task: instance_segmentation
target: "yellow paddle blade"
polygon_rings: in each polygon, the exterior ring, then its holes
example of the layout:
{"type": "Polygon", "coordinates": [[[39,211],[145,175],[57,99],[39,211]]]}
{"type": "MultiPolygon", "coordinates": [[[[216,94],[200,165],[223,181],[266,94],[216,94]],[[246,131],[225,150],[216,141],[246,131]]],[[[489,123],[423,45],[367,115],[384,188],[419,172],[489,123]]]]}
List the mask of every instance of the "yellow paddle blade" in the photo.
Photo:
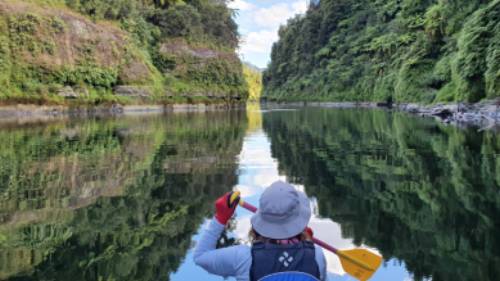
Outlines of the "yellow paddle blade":
{"type": "Polygon", "coordinates": [[[239,192],[241,191],[234,191],[236,192],[232,192],[231,196],[230,194],[229,202],[229,206],[233,206],[234,202],[239,198],[241,193],[239,192]]]}
{"type": "Polygon", "coordinates": [[[365,281],[369,279],[378,269],[382,262],[382,257],[376,254],[364,249],[354,249],[352,250],[339,250],[337,253],[340,259],[343,268],[345,272],[352,276],[361,281],[365,281]]]}

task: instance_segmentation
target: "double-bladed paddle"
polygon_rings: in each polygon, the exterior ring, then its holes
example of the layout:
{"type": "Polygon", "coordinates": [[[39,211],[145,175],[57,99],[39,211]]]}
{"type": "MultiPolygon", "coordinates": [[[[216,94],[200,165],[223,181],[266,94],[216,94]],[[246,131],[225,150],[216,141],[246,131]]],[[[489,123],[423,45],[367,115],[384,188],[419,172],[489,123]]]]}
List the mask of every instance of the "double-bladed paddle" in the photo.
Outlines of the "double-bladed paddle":
{"type": "MultiPolygon", "coordinates": [[[[366,281],[375,273],[382,263],[382,257],[368,250],[364,249],[340,250],[335,248],[316,238],[312,237],[312,241],[323,248],[336,254],[339,258],[344,271],[350,275],[361,281],[366,281]]],[[[239,192],[233,192],[229,198],[228,204],[233,205],[236,201],[242,207],[254,213],[257,212],[257,208],[251,204],[247,203],[241,198],[239,192]]]]}

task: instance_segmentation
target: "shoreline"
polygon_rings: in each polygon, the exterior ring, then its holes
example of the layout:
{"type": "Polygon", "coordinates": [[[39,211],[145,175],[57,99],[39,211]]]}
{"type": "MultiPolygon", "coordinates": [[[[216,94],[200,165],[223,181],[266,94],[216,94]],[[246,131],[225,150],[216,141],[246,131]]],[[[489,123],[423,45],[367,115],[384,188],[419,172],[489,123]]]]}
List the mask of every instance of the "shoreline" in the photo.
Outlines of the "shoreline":
{"type": "Polygon", "coordinates": [[[428,105],[429,106],[414,104],[400,104],[395,107],[396,110],[423,117],[430,117],[446,124],[449,124],[461,127],[473,126],[481,128],[481,130],[490,129],[497,127],[500,127],[500,100],[492,100],[483,102],[471,104],[465,103],[444,104],[428,105]]]}
{"type": "Polygon", "coordinates": [[[228,104],[222,103],[220,104],[180,104],[158,105],[121,105],[117,104],[104,106],[84,107],[56,106],[23,105],[25,104],[4,106],[0,106],[0,124],[11,123],[33,123],[75,118],[104,117],[130,116],[172,113],[195,112],[200,112],[213,111],[244,108],[244,104],[228,104]]]}
{"type": "MultiPolygon", "coordinates": [[[[461,127],[468,127],[472,126],[484,129],[500,128],[500,98],[493,100],[488,100],[473,104],[467,103],[452,103],[428,105],[413,103],[398,103],[392,104],[369,102],[273,102],[269,101],[261,102],[264,108],[302,107],[307,106],[329,108],[347,109],[352,108],[393,110],[403,112],[422,117],[433,118],[440,122],[461,127]]],[[[173,113],[217,111],[221,110],[240,109],[245,107],[245,103],[235,103],[205,104],[198,104],[139,105],[121,105],[117,104],[85,107],[24,105],[24,104],[4,106],[0,106],[0,124],[9,123],[33,123],[72,118],[107,117],[173,113]]]]}
{"type": "Polygon", "coordinates": [[[288,106],[307,106],[327,108],[349,109],[350,108],[378,109],[393,110],[403,112],[422,117],[433,118],[442,123],[454,125],[460,127],[478,127],[482,130],[500,127],[500,98],[493,100],[488,100],[476,103],[447,103],[428,105],[413,103],[397,103],[393,104],[370,102],[286,102],[282,103],[276,102],[264,102],[265,105],[272,108],[274,104],[279,107],[283,105],[288,106]]]}

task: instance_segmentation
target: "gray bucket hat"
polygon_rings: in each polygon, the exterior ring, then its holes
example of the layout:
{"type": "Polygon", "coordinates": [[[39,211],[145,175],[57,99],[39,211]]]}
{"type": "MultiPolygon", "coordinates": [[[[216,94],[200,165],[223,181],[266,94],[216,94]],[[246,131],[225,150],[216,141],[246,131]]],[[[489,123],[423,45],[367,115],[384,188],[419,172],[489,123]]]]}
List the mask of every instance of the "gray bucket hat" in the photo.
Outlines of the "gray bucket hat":
{"type": "Polygon", "coordinates": [[[278,180],[265,190],[261,196],[259,201],[260,205],[256,214],[252,216],[251,221],[254,230],[264,237],[275,239],[285,239],[293,237],[303,232],[309,222],[311,215],[310,202],[304,193],[297,191],[294,187],[287,183],[278,180]]]}

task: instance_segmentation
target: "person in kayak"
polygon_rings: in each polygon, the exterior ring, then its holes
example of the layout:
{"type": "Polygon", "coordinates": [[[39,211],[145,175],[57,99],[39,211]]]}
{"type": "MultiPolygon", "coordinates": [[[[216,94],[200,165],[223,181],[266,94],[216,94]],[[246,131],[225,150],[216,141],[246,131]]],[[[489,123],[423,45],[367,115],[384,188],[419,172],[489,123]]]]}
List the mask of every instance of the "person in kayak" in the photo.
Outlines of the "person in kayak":
{"type": "Polygon", "coordinates": [[[251,218],[252,229],[250,233],[252,245],[240,245],[216,249],[216,245],[227,223],[234,213],[237,204],[229,205],[231,193],[227,193],[216,201],[216,214],[207,229],[203,232],[194,252],[194,260],[196,264],[210,273],[224,277],[234,277],[239,281],[276,281],[280,280],[293,281],[301,281],[326,280],[326,261],[322,249],[316,246],[311,242],[312,232],[307,226],[311,216],[310,202],[304,193],[297,191],[293,186],[281,181],[274,183],[264,191],[259,201],[260,207],[256,214],[251,218]]]}

